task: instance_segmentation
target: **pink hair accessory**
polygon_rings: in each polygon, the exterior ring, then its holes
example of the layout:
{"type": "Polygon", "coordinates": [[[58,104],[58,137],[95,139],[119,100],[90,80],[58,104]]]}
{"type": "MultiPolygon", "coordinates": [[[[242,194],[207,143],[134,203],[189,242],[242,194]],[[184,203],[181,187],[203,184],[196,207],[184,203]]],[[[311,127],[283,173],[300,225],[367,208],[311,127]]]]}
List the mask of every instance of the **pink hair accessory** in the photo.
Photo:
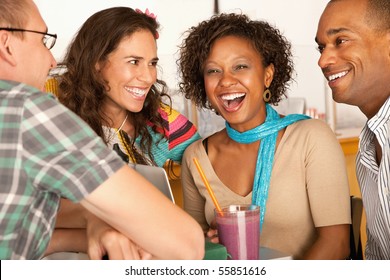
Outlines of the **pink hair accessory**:
{"type": "Polygon", "coordinates": [[[134,10],[138,13],[144,14],[148,16],[153,19],[156,19],[157,18],[157,14],[156,16],[155,14],[150,12],[147,7],[145,11],[146,12],[142,12],[140,9],[136,9],[134,10]]]}
{"type": "MultiPolygon", "coordinates": [[[[135,9],[136,12],[140,14],[144,14],[149,17],[155,20],[156,22],[157,15],[154,15],[156,14],[150,12],[148,9],[148,8],[144,11],[146,12],[143,12],[139,9],[135,9]]],[[[155,36],[156,40],[157,39],[159,38],[159,34],[158,31],[156,31],[155,36]]]]}

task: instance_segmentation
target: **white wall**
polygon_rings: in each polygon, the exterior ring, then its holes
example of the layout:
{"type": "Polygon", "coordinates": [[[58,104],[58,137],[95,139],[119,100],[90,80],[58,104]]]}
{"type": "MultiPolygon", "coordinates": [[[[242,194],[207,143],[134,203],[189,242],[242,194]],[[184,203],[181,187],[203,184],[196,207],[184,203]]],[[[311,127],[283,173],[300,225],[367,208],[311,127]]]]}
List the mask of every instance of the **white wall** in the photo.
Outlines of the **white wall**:
{"type": "MultiPolygon", "coordinates": [[[[160,37],[158,41],[158,53],[163,71],[160,75],[172,89],[176,89],[178,80],[175,63],[177,48],[181,41],[183,32],[200,21],[209,18],[213,13],[214,0],[65,0],[34,0],[38,7],[49,28],[49,32],[59,34],[57,44],[53,49],[53,53],[57,60],[61,60],[68,44],[78,29],[87,18],[98,10],[115,6],[128,6],[143,10],[147,8],[157,15],[157,19],[161,25],[160,37]]],[[[319,112],[325,112],[329,92],[321,72],[317,65],[317,61],[319,57],[314,40],[319,17],[328,0],[229,0],[219,0],[220,12],[237,12],[242,11],[254,19],[265,19],[280,29],[288,39],[292,42],[297,75],[296,82],[291,88],[290,97],[305,97],[307,106],[317,108],[319,112]]],[[[355,107],[337,104],[335,108],[338,126],[361,126],[365,118],[355,107]]],[[[182,103],[180,98],[175,104],[181,111],[182,103]]]]}

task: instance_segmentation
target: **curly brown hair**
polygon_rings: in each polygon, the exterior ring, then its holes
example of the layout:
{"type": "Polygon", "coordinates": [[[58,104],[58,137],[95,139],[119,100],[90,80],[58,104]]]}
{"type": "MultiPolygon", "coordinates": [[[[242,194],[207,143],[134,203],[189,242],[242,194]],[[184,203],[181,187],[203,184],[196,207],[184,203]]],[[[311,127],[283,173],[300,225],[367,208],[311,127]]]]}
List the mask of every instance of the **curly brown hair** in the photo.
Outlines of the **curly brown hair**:
{"type": "MultiPolygon", "coordinates": [[[[60,78],[59,91],[59,100],[78,115],[91,126],[94,131],[108,144],[107,134],[105,136],[102,127],[104,123],[112,123],[111,119],[104,113],[102,104],[106,96],[107,83],[98,72],[95,67],[97,63],[106,61],[110,53],[115,51],[122,39],[140,30],[149,30],[157,40],[159,24],[155,19],[145,14],[126,7],[115,7],[100,11],[91,16],[81,27],[69,47],[61,65],[67,70],[60,78]]],[[[167,92],[167,84],[161,80],[157,80],[148,93],[142,110],[138,113],[128,112],[128,116],[134,126],[135,132],[135,137],[129,140],[132,146],[137,136],[141,136],[140,148],[154,161],[151,151],[153,140],[148,130],[147,123],[151,124],[152,129],[157,132],[157,128],[162,128],[164,122],[158,111],[162,103],[162,96],[171,104],[171,100],[167,92]]]]}
{"type": "Polygon", "coordinates": [[[254,21],[249,19],[247,15],[230,13],[230,14],[213,15],[209,20],[203,21],[185,32],[186,36],[179,48],[179,56],[177,63],[180,71],[181,81],[179,84],[179,90],[188,99],[192,100],[197,107],[211,109],[206,96],[203,72],[204,63],[209,55],[211,47],[216,40],[223,37],[232,35],[244,38],[251,42],[262,58],[264,68],[272,63],[275,68],[274,78],[269,88],[272,93],[270,103],[276,105],[285,94],[290,82],[293,80],[292,75],[294,71],[292,57],[290,42],[283,36],[279,30],[264,21],[254,21]]]}

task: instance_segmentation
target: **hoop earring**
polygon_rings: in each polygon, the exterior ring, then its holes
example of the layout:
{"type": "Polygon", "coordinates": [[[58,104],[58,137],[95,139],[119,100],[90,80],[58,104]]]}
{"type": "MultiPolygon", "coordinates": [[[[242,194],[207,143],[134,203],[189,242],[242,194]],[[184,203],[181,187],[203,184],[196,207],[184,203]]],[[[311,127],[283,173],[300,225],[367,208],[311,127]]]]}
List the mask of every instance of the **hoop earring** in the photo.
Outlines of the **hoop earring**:
{"type": "Polygon", "coordinates": [[[271,92],[268,88],[264,91],[263,95],[263,99],[266,103],[269,102],[272,96],[271,92]]]}

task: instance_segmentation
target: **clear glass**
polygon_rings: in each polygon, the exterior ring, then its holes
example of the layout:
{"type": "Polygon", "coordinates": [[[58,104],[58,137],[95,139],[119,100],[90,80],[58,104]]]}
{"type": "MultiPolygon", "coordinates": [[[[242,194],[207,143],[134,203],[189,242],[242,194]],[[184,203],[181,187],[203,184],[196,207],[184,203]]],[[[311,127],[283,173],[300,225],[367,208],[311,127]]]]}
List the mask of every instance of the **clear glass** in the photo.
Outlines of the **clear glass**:
{"type": "Polygon", "coordinates": [[[215,215],[217,226],[219,241],[221,244],[225,246],[229,255],[229,259],[238,260],[259,260],[260,230],[260,207],[255,205],[230,205],[222,208],[221,211],[215,210],[215,215]]]}

